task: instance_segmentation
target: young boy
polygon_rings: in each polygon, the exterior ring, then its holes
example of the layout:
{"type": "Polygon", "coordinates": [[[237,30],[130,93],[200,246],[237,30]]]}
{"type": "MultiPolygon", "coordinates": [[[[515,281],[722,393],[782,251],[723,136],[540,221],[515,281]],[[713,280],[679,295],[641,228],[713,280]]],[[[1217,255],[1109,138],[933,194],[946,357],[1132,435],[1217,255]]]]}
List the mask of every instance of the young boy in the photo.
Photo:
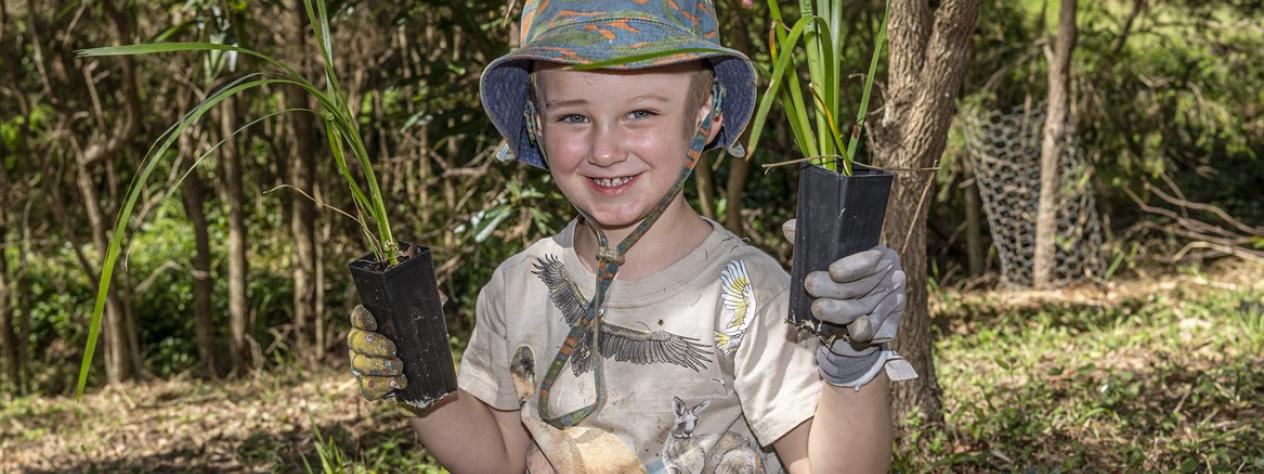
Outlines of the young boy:
{"type": "MultiPolygon", "coordinates": [[[[826,272],[812,273],[806,283],[817,318],[850,326],[851,339],[830,344],[785,323],[790,281],[776,261],[695,212],[679,193],[701,152],[714,144],[741,156],[738,140],[754,104],[754,70],[745,55],[720,46],[711,1],[540,1],[524,5],[522,47],[491,63],[483,74],[481,96],[489,115],[508,143],[501,155],[547,169],[580,216],[558,235],[539,241],[501,265],[478,296],[475,327],[459,372],[460,390],[411,422],[428,450],[453,472],[783,472],[885,471],[893,439],[888,408],[888,380],[908,378],[912,369],[882,343],[894,337],[904,303],[904,277],[894,253],[882,247],[840,260],[826,272]],[[572,65],[688,47],[689,52],[592,71],[574,70],[572,65]]],[[[373,331],[376,325],[369,312],[357,307],[349,339],[353,369],[365,398],[378,399],[406,385],[392,344],[373,331]]]]}

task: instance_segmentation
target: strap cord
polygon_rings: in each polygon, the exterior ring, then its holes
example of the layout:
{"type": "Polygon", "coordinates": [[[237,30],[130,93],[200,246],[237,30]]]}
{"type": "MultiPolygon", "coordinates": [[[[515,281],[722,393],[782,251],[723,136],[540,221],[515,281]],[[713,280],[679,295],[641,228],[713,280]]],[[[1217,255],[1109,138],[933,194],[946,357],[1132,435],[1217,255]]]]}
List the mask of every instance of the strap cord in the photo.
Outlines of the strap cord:
{"type": "MultiPolygon", "coordinates": [[[[584,317],[573,326],[564,340],[539,387],[538,410],[542,420],[559,429],[564,429],[578,424],[604,406],[607,393],[604,378],[604,359],[600,346],[601,325],[605,312],[605,305],[610,287],[624,261],[624,255],[650,228],[682,190],[707,144],[714,118],[720,112],[724,90],[717,80],[713,85],[712,107],[700,124],[692,140],[686,156],[687,160],[674,184],[656,206],[642,220],[635,229],[614,248],[610,248],[606,235],[588,213],[576,206],[577,211],[596,236],[598,243],[595,293],[586,310],[584,317]],[[554,416],[549,406],[551,390],[565,366],[574,359],[575,350],[591,334],[590,356],[593,364],[596,398],[593,403],[568,413],[554,416]]],[[[536,123],[533,118],[527,123],[533,137],[539,133],[536,123]]]]}

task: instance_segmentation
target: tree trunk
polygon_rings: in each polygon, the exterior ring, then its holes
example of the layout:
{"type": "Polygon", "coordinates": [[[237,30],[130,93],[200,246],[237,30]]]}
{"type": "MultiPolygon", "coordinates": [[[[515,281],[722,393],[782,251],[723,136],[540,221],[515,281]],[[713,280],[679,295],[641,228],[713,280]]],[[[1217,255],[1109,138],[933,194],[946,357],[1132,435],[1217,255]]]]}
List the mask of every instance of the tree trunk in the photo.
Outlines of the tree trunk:
{"type": "MultiPolygon", "coordinates": [[[[968,63],[971,36],[979,15],[981,0],[943,0],[935,10],[925,0],[893,0],[891,4],[888,93],[881,117],[872,131],[871,143],[882,166],[907,169],[933,167],[943,152],[956,98],[968,63]]],[[[911,362],[920,376],[917,380],[893,385],[894,414],[897,419],[920,413],[929,425],[942,424],[940,392],[932,357],[926,283],[927,271],[925,234],[927,209],[924,200],[934,179],[932,174],[901,172],[894,181],[884,231],[885,243],[900,253],[909,291],[908,303],[894,348],[911,362]]]]}
{"type": "MultiPolygon", "coordinates": [[[[744,187],[749,167],[749,161],[745,158],[730,157],[729,173],[725,191],[725,214],[723,223],[726,228],[737,235],[742,235],[743,225],[741,217],[741,212],[743,207],[744,187]]],[[[750,43],[748,26],[745,15],[741,14],[742,8],[739,1],[731,1],[729,9],[735,14],[729,15],[731,19],[730,28],[726,35],[735,49],[749,56],[753,57],[750,43]]],[[[749,135],[749,128],[743,132],[742,141],[749,135]]]]}
{"type": "MultiPolygon", "coordinates": [[[[15,313],[11,304],[11,287],[6,250],[8,223],[8,213],[4,206],[0,206],[0,359],[3,359],[4,372],[9,382],[16,386],[20,386],[19,361],[19,355],[17,351],[17,334],[15,330],[15,313]]],[[[7,190],[9,185],[4,177],[3,163],[0,163],[0,184],[7,190]]]]}
{"type": "MultiPolygon", "coordinates": [[[[316,242],[315,207],[313,201],[296,194],[291,200],[290,224],[294,242],[294,265],[292,271],[294,288],[293,301],[294,308],[293,317],[296,347],[300,359],[306,362],[309,368],[314,368],[322,355],[312,343],[318,338],[315,333],[317,309],[316,290],[316,265],[315,250],[316,242]]],[[[312,113],[290,114],[294,153],[289,163],[289,179],[291,184],[311,196],[316,195],[313,188],[317,137],[312,113]]],[[[302,0],[292,0],[290,10],[295,13],[291,22],[290,44],[302,46],[305,42],[307,25],[306,16],[298,13],[303,11],[302,0]]],[[[286,100],[290,107],[311,107],[306,92],[296,87],[288,87],[286,91],[286,100]]]]}
{"type": "Polygon", "coordinates": [[[710,219],[716,219],[714,192],[714,182],[713,175],[710,165],[710,158],[705,154],[700,157],[694,172],[696,182],[699,206],[702,215],[710,219]]]}
{"type": "Polygon", "coordinates": [[[1060,187],[1059,170],[1059,159],[1066,147],[1067,133],[1071,60],[1076,41],[1076,0],[1062,0],[1055,49],[1051,55],[1046,47],[1046,55],[1049,62],[1047,113],[1041,152],[1040,193],[1037,215],[1033,271],[1033,286],[1038,289],[1048,289],[1053,283],[1056,264],[1055,237],[1057,233],[1057,210],[1060,187]]]}
{"type": "Polygon", "coordinates": [[[978,184],[972,164],[969,159],[961,159],[964,179],[972,184],[965,189],[964,203],[966,216],[968,269],[970,278],[982,275],[985,270],[985,249],[983,244],[982,223],[982,212],[978,184]]]}
{"type": "Polygon", "coordinates": [[[249,337],[251,325],[248,312],[247,297],[247,230],[245,224],[244,194],[242,181],[243,171],[236,138],[231,137],[236,127],[235,99],[227,98],[222,103],[220,109],[220,119],[221,133],[226,141],[222,147],[224,183],[224,197],[229,209],[228,268],[228,276],[230,339],[230,358],[233,371],[240,376],[254,366],[249,337]]]}
{"type": "MultiPolygon", "coordinates": [[[[199,173],[196,169],[190,172],[181,185],[183,203],[186,214],[192,224],[196,248],[193,261],[194,299],[194,313],[198,351],[201,370],[204,378],[216,378],[219,374],[215,346],[212,302],[213,284],[211,273],[211,252],[209,244],[209,232],[204,210],[205,188],[199,173]]],[[[188,134],[184,134],[179,138],[181,153],[187,156],[196,156],[197,152],[188,134]]]]}

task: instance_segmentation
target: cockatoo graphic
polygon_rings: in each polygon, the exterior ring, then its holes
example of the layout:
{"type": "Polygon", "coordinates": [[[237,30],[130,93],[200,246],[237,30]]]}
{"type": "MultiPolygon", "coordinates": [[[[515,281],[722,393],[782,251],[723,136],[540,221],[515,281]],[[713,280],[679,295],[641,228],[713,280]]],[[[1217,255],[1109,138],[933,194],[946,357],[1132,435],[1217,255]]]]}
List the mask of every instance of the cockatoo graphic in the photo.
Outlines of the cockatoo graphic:
{"type": "MultiPolygon", "coordinates": [[[[602,321],[600,325],[600,352],[603,357],[620,362],[630,362],[638,364],[670,363],[697,371],[703,369],[710,360],[711,351],[695,338],[677,335],[662,331],[651,331],[625,327],[602,321]]],[[[565,322],[572,327],[578,323],[585,314],[589,302],[569,276],[562,263],[557,257],[550,255],[536,260],[534,272],[549,289],[551,300],[560,311],[565,322]]],[[[591,368],[593,332],[591,326],[576,347],[571,363],[573,372],[577,377],[591,368]]]]}
{"type": "Polygon", "coordinates": [[[728,264],[721,274],[723,308],[721,321],[725,321],[723,328],[715,333],[716,345],[724,354],[732,354],[740,345],[746,331],[757,311],[757,304],[751,280],[743,261],[735,260],[728,264]]]}

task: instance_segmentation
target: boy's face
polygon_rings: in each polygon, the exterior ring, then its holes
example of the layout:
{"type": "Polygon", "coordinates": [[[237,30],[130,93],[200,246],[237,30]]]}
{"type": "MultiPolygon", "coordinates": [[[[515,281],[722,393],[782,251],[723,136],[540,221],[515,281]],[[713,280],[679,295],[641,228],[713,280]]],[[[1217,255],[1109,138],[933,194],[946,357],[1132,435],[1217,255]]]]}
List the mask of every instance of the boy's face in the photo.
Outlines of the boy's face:
{"type": "MultiPolygon", "coordinates": [[[[637,224],[662,198],[677,179],[685,163],[689,143],[699,123],[712,106],[708,97],[695,110],[685,110],[690,87],[700,67],[697,63],[634,71],[576,71],[546,63],[537,63],[539,100],[543,103],[540,120],[549,169],[562,192],[604,228],[623,228],[637,224]]],[[[721,123],[717,115],[708,142],[719,133],[721,123]]]]}

